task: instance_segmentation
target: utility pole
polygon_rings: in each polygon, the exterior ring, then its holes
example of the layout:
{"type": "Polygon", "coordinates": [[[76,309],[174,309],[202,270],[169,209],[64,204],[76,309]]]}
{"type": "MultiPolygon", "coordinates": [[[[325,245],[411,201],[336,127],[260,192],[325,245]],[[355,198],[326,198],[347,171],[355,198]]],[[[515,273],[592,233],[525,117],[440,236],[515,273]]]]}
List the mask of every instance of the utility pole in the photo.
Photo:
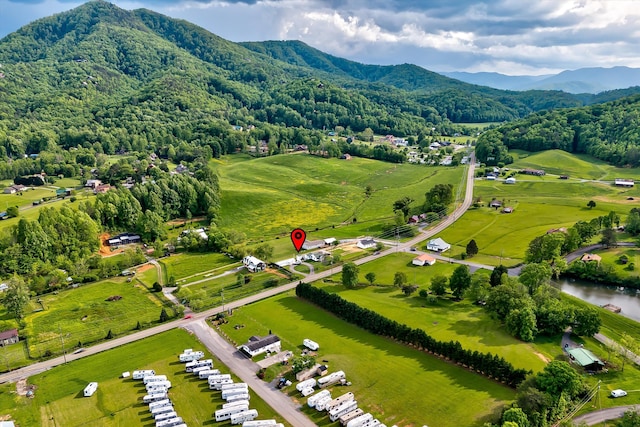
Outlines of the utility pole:
{"type": "Polygon", "coordinates": [[[58,325],[59,329],[59,333],[61,341],[61,345],[63,353],[64,361],[65,365],[67,363],[66,354],[66,352],[64,346],[64,338],[62,334],[60,324],[58,325]]]}
{"type": "Polygon", "coordinates": [[[225,304],[224,296],[224,292],[225,291],[221,290],[222,306],[222,311],[223,313],[225,309],[224,308],[224,302],[225,304]]]}

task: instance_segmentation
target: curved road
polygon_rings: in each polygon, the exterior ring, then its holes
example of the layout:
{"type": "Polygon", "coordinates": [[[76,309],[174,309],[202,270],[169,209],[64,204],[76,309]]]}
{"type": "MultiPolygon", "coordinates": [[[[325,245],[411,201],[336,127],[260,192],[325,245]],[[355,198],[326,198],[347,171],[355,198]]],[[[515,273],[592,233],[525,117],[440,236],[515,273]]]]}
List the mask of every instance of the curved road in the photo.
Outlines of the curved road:
{"type": "Polygon", "coordinates": [[[594,411],[574,418],[572,422],[576,425],[581,425],[585,424],[589,426],[600,424],[608,420],[616,419],[622,417],[626,411],[639,409],[637,405],[626,405],[594,411]]]}

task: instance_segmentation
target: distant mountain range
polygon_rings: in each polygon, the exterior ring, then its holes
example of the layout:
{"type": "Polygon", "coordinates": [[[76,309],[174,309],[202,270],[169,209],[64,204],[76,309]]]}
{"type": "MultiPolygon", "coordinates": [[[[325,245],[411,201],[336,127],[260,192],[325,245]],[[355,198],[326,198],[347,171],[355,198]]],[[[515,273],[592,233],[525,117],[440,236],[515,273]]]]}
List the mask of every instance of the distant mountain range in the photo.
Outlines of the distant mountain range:
{"type": "Polygon", "coordinates": [[[634,86],[640,86],[640,68],[632,68],[620,66],[609,68],[595,67],[564,71],[558,74],[534,76],[528,75],[511,76],[498,73],[484,72],[473,73],[463,72],[441,72],[442,75],[473,84],[492,87],[497,89],[522,91],[529,90],[560,90],[565,92],[577,94],[582,93],[590,93],[594,94],[607,91],[626,88],[634,86]]]}

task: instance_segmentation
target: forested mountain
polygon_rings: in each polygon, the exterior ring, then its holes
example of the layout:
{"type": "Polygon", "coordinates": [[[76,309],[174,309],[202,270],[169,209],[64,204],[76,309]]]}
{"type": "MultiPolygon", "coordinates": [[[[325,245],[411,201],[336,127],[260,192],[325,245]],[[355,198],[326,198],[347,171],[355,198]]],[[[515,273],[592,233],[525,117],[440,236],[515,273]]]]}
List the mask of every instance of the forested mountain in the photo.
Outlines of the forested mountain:
{"type": "Polygon", "coordinates": [[[495,72],[466,72],[454,71],[452,72],[441,72],[442,75],[468,83],[505,90],[522,90],[529,85],[551,76],[552,75],[542,75],[538,76],[530,75],[507,75],[495,72]]]}
{"type": "Polygon", "coordinates": [[[496,164],[507,159],[506,147],[534,151],[558,149],[576,153],[585,153],[619,166],[640,166],[640,95],[635,95],[612,102],[584,107],[544,112],[533,114],[523,119],[509,123],[481,135],[477,144],[477,156],[481,161],[496,164]]]}

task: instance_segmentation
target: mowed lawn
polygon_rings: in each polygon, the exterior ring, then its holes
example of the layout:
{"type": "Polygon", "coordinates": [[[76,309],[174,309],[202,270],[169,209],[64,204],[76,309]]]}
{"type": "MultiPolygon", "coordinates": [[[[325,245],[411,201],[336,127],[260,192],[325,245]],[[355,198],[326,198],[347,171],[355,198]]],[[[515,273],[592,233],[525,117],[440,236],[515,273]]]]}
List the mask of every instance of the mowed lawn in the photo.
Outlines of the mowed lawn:
{"type": "MultiPolygon", "coordinates": [[[[486,310],[466,300],[454,302],[447,298],[440,298],[436,304],[427,303],[426,299],[415,294],[409,297],[405,296],[400,289],[391,286],[381,287],[373,286],[352,290],[346,289],[341,285],[315,283],[320,287],[331,293],[338,293],[341,297],[396,321],[423,330],[435,338],[442,341],[458,340],[465,349],[497,354],[518,368],[529,369],[536,371],[542,370],[546,364],[543,359],[553,356],[538,348],[533,344],[520,341],[511,336],[500,323],[492,318],[486,310]]],[[[431,267],[418,267],[426,269],[431,267]]]]}
{"type": "Polygon", "coordinates": [[[219,253],[179,253],[163,259],[159,261],[166,272],[167,279],[173,276],[176,281],[181,281],[200,274],[205,274],[210,271],[214,271],[218,269],[224,270],[227,267],[237,266],[237,261],[219,253]]]}
{"type": "Polygon", "coordinates": [[[393,218],[392,206],[394,201],[406,196],[415,200],[415,207],[424,203],[424,194],[437,183],[450,183],[457,187],[461,179],[464,168],[429,167],[406,164],[399,165],[367,159],[353,158],[349,161],[336,159],[325,159],[304,154],[294,154],[253,159],[249,157],[225,157],[211,162],[219,175],[222,192],[221,201],[220,226],[227,229],[241,230],[251,237],[266,237],[278,234],[283,235],[298,227],[305,228],[309,231],[353,221],[354,216],[358,221],[384,220],[393,218]],[[369,184],[374,192],[367,198],[364,191],[369,184]]]}
{"type": "MultiPolygon", "coordinates": [[[[352,385],[347,389],[335,387],[332,394],[336,396],[348,391],[353,392],[360,407],[366,412],[370,412],[387,425],[413,426],[428,425],[447,427],[452,426],[479,426],[493,418],[501,405],[510,403],[514,398],[515,391],[450,363],[411,348],[372,334],[343,321],[295,296],[293,291],[235,310],[223,330],[237,342],[244,342],[252,335],[265,335],[270,329],[283,340],[283,348],[299,352],[304,338],[311,338],[320,344],[317,360],[328,361],[330,371],[343,370],[352,385]],[[244,325],[240,330],[233,327],[237,325],[244,325]]],[[[331,425],[326,415],[321,420],[313,419],[320,425],[331,425]]],[[[299,398],[302,403],[307,401],[303,398],[299,398]]]]}
{"type": "MultiPolygon", "coordinates": [[[[82,286],[76,289],[63,290],[55,294],[49,294],[31,300],[25,319],[26,325],[26,334],[29,338],[29,346],[32,357],[40,357],[48,350],[54,353],[62,353],[62,340],[66,341],[66,350],[75,347],[80,343],[87,343],[105,338],[110,329],[114,335],[130,333],[139,322],[143,325],[158,321],[163,306],[160,294],[154,294],[135,281],[128,283],[123,277],[108,280],[82,286]],[[119,301],[106,301],[110,296],[122,296],[119,301]]],[[[167,310],[170,316],[172,310],[167,310]]]]}
{"type": "MultiPolygon", "coordinates": [[[[221,408],[223,402],[219,392],[209,390],[206,382],[184,372],[184,364],[178,361],[178,355],[186,348],[204,350],[207,358],[213,358],[215,368],[228,374],[229,370],[209,354],[200,342],[184,330],[176,329],[146,339],[69,363],[29,378],[29,383],[36,386],[35,396],[32,400],[15,394],[15,384],[0,384],[0,413],[9,414],[22,426],[66,427],[85,426],[113,427],[118,426],[140,426],[151,427],[155,424],[146,404],[142,404],[142,397],[147,393],[141,380],[119,378],[123,372],[139,369],[153,369],[158,374],[165,374],[172,383],[169,394],[177,413],[190,426],[216,425],[227,427],[230,422],[216,423],[212,420],[214,411],[221,408]],[[92,397],[83,397],[83,389],[91,381],[99,382],[98,389],[92,397]]],[[[251,407],[258,410],[261,418],[274,418],[282,422],[282,418],[252,392],[251,407]]]]}

